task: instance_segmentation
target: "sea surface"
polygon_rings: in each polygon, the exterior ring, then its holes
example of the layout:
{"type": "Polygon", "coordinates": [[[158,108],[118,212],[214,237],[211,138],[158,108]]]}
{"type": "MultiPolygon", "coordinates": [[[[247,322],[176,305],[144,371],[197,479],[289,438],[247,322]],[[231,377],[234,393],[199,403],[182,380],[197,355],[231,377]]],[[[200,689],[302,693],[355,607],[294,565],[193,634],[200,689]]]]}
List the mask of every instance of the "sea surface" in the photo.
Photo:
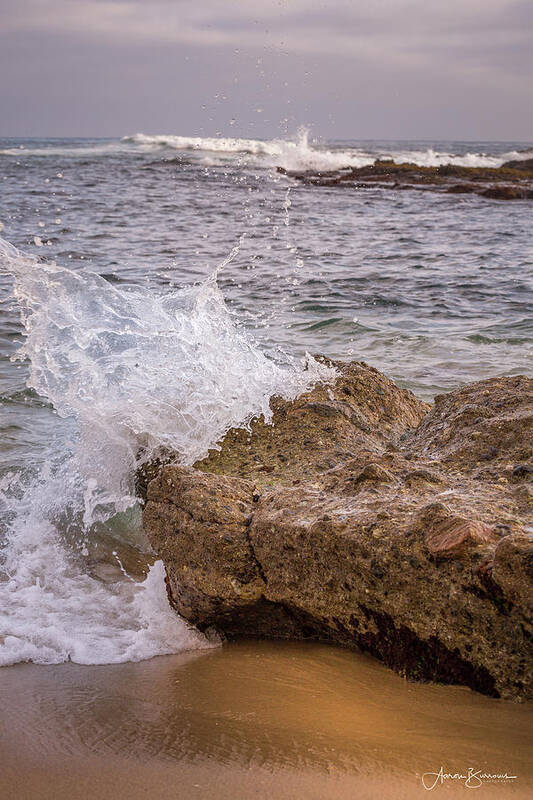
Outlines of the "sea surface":
{"type": "Polygon", "coordinates": [[[0,289],[4,295],[0,313],[0,665],[19,662],[100,664],[142,660],[158,654],[213,647],[168,610],[161,563],[153,561],[143,536],[133,490],[134,469],[163,446],[176,450],[184,463],[193,463],[233,425],[246,423],[254,414],[267,413],[271,393],[293,396],[317,379],[332,376],[312,359],[313,354],[368,361],[425,399],[470,381],[496,375],[533,374],[533,246],[531,201],[504,202],[471,195],[301,185],[277,170],[333,170],[372,163],[378,156],[430,165],[497,166],[510,159],[531,157],[531,142],[313,142],[304,130],[291,140],[257,140],[133,134],[120,139],[0,139],[0,289]]]}

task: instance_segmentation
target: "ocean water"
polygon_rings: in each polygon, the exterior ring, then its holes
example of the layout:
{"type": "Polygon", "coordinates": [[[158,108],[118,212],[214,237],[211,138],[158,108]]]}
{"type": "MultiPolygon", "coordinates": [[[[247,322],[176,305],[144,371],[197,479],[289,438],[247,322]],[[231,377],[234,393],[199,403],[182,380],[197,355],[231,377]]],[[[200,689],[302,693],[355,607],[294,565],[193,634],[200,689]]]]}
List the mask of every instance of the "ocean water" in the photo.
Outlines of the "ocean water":
{"type": "Polygon", "coordinates": [[[184,463],[193,463],[233,425],[247,423],[254,414],[267,413],[270,394],[296,395],[315,380],[332,376],[311,357],[314,353],[367,360],[425,399],[475,379],[504,374],[533,373],[533,244],[530,201],[501,202],[477,196],[301,185],[276,170],[337,169],[371,163],[378,156],[419,163],[497,166],[510,159],[531,157],[531,142],[312,142],[302,131],[291,141],[134,135],[115,140],[0,140],[0,288],[3,298],[0,315],[0,665],[19,661],[105,663],[144,659],[157,654],[212,646],[168,609],[161,563],[153,563],[141,530],[133,490],[134,469],[163,447],[176,449],[184,463]]]}

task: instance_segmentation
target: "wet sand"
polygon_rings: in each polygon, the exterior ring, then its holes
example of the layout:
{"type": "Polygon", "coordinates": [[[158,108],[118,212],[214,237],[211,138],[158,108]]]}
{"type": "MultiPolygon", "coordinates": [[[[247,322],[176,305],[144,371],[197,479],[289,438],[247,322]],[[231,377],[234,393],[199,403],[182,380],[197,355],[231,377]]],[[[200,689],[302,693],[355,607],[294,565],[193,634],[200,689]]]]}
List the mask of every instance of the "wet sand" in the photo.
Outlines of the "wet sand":
{"type": "Polygon", "coordinates": [[[205,651],[118,665],[91,667],[68,664],[53,666],[22,665],[1,669],[2,721],[0,732],[0,798],[51,800],[170,798],[213,798],[223,800],[356,798],[360,800],[407,800],[418,797],[472,797],[463,779],[446,779],[428,793],[421,783],[422,773],[465,773],[469,768],[518,776],[510,782],[483,782],[475,797],[531,798],[533,790],[533,708],[486,698],[462,688],[408,683],[372,659],[336,648],[314,644],[245,642],[205,651]]]}

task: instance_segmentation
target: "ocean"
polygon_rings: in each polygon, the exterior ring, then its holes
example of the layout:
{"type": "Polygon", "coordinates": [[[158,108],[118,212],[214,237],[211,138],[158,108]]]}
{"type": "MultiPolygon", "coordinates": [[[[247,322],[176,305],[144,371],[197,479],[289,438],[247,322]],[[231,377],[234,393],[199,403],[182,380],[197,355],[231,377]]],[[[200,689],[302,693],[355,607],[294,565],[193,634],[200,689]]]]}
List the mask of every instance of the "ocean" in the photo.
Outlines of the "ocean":
{"type": "Polygon", "coordinates": [[[313,142],[304,130],[292,139],[268,141],[136,134],[119,139],[0,139],[0,428],[0,666],[19,662],[100,664],[142,660],[160,654],[213,646],[169,611],[160,562],[153,562],[143,536],[134,491],[135,469],[163,448],[176,451],[184,463],[193,463],[233,425],[246,424],[255,414],[269,414],[268,399],[274,392],[291,398],[330,372],[315,362],[312,354],[367,361],[426,400],[468,382],[496,375],[533,374],[533,244],[530,200],[504,202],[477,196],[383,189],[308,186],[277,170],[335,170],[372,163],[378,157],[429,165],[499,166],[507,160],[530,157],[531,142],[313,142]]]}

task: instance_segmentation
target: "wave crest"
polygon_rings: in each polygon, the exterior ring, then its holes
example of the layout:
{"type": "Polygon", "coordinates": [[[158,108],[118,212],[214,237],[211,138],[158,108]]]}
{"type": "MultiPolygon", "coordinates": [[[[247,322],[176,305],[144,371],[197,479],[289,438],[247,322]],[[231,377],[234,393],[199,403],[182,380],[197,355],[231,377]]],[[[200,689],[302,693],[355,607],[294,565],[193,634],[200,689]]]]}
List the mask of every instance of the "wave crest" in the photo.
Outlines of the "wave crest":
{"type": "Polygon", "coordinates": [[[129,509],[135,501],[133,490],[135,470],[163,448],[174,451],[183,463],[193,463],[220,439],[231,426],[245,425],[258,413],[270,419],[270,395],[295,396],[319,379],[330,378],[332,371],[310,359],[307,370],[298,362],[277,363],[263,353],[229,314],[214,275],[201,284],[163,293],[114,286],[95,273],[79,273],[23,255],[0,238],[0,269],[11,277],[24,328],[24,341],[15,358],[28,361],[29,376],[26,384],[51,403],[58,417],[52,442],[41,464],[27,474],[9,474],[0,480],[0,502],[7,538],[0,554],[1,569],[8,579],[0,582],[0,665],[26,659],[49,664],[69,659],[84,663],[105,663],[139,659],[189,648],[208,646],[202,636],[191,631],[167,606],[161,564],[155,563],[144,582],[123,581],[107,586],[86,573],[82,556],[96,526],[129,509]]]}
{"type": "Polygon", "coordinates": [[[531,154],[531,148],[498,153],[475,151],[458,153],[437,149],[436,145],[415,149],[397,144],[358,144],[322,145],[310,141],[308,129],[300,128],[294,138],[276,138],[268,140],[246,138],[186,136],[173,134],[147,134],[141,133],[125,136],[120,140],[82,143],[76,141],[34,146],[27,144],[0,150],[0,155],[22,158],[28,156],[50,157],[91,158],[118,156],[162,156],[168,160],[177,154],[182,154],[180,159],[208,166],[232,166],[259,169],[273,169],[281,167],[289,171],[334,171],[346,168],[367,166],[379,158],[391,159],[397,163],[412,163],[422,166],[436,166],[449,165],[480,167],[500,167],[505,161],[527,159],[531,154]]]}

